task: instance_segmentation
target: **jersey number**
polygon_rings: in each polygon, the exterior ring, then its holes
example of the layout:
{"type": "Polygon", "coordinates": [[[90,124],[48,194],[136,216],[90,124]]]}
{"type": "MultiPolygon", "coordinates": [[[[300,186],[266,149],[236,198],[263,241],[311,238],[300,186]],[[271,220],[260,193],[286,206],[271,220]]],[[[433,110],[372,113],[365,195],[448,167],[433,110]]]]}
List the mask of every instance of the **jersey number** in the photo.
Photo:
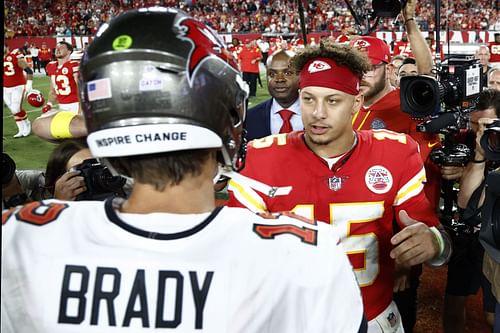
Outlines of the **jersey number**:
{"type": "Polygon", "coordinates": [[[55,90],[57,95],[65,96],[70,95],[71,91],[71,89],[70,82],[68,77],[64,75],[52,75],[51,78],[54,89],[55,90]]]}
{"type": "MultiPolygon", "coordinates": [[[[368,229],[370,225],[383,216],[384,210],[384,206],[383,202],[365,202],[361,203],[352,203],[330,204],[330,223],[337,227],[342,239],[342,245],[351,262],[360,287],[368,286],[373,284],[379,273],[379,266],[378,239],[376,234],[372,232],[362,233],[353,230],[355,225],[362,224],[368,229]],[[357,259],[362,256],[362,263],[357,259]]],[[[292,211],[300,215],[313,219],[314,217],[314,205],[297,205],[292,211]]]]}
{"type": "Polygon", "coordinates": [[[14,64],[11,62],[4,62],[4,74],[7,76],[11,76],[15,75],[15,71],[14,64]]]}
{"type": "Polygon", "coordinates": [[[16,218],[21,221],[31,224],[38,225],[44,225],[49,223],[57,219],[61,212],[69,206],[67,204],[55,203],[50,203],[46,204],[42,202],[33,202],[21,208],[16,214],[16,218]]]}
{"type": "MultiPolygon", "coordinates": [[[[267,239],[274,239],[277,235],[288,234],[297,236],[302,242],[313,245],[317,245],[317,230],[305,227],[300,227],[290,224],[279,224],[275,225],[259,224],[254,224],[253,230],[262,238],[267,239]]],[[[293,212],[282,212],[278,214],[264,213],[258,214],[261,216],[268,219],[277,219],[281,215],[287,216],[309,224],[316,225],[315,221],[293,212]]]]}

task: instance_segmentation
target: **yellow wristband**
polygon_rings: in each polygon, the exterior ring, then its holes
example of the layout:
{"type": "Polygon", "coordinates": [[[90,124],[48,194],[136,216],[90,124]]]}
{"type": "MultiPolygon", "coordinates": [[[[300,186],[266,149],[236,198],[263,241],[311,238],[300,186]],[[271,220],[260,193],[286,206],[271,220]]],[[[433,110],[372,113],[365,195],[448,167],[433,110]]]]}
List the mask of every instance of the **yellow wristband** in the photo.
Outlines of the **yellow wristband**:
{"type": "Polygon", "coordinates": [[[70,125],[71,121],[77,114],[76,112],[68,111],[59,111],[54,117],[51,122],[50,127],[51,134],[53,138],[57,139],[61,139],[74,138],[70,131],[70,125]]]}
{"type": "Polygon", "coordinates": [[[439,249],[439,252],[438,257],[439,257],[443,254],[444,248],[444,241],[440,231],[435,227],[434,226],[429,228],[430,230],[434,235],[437,241],[439,249]]]}

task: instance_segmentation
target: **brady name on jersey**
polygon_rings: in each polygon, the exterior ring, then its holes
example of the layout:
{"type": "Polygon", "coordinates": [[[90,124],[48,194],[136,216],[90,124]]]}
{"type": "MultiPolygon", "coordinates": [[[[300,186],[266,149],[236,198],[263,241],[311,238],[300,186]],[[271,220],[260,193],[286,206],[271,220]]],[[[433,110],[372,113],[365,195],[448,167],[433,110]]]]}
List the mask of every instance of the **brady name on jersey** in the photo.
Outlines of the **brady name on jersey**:
{"type": "Polygon", "coordinates": [[[33,203],[4,212],[2,217],[3,251],[2,322],[3,332],[9,332],[13,323],[24,332],[109,332],[112,328],[134,332],[164,328],[174,328],[180,332],[302,332],[357,332],[363,313],[360,293],[335,229],[325,224],[315,224],[300,217],[286,216],[264,219],[245,209],[220,208],[211,213],[189,215],[159,214],[142,215],[116,213],[111,200],[104,202],[66,202],[51,200],[33,203]],[[14,299],[35,299],[20,308],[13,309],[5,304],[14,299]],[[338,325],[337,316],[352,318],[348,327],[338,325]],[[331,284],[325,274],[339,280],[345,275],[344,284],[331,284]],[[312,261],[323,265],[311,265],[307,271],[303,270],[305,261],[312,261]],[[307,292],[314,303],[305,302],[301,295],[307,292]],[[24,268],[13,276],[5,272],[13,271],[16,267],[24,268]],[[285,262],[294,257],[292,266],[285,262]],[[315,320],[324,316],[330,320],[315,320]],[[276,279],[268,279],[271,273],[276,279]]]}

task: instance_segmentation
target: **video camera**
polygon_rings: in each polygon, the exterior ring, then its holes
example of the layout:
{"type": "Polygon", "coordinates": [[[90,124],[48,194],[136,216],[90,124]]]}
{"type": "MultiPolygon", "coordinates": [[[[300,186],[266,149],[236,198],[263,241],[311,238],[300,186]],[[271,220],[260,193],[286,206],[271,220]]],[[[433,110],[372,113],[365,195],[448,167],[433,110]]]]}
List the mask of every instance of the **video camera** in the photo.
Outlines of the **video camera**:
{"type": "Polygon", "coordinates": [[[72,171],[79,171],[84,178],[85,183],[87,190],[76,197],[75,201],[90,200],[104,200],[113,196],[120,196],[124,197],[125,195],[123,188],[126,182],[126,178],[119,176],[113,176],[107,167],[103,165],[96,159],[88,159],[72,168],[72,171]]]}
{"type": "Polygon", "coordinates": [[[438,73],[438,79],[427,75],[402,77],[400,83],[401,95],[401,109],[413,118],[425,120],[417,126],[417,131],[444,134],[445,140],[443,147],[433,151],[430,156],[431,160],[442,165],[465,165],[470,159],[470,150],[466,145],[453,142],[451,135],[457,133],[461,129],[467,128],[468,118],[464,115],[474,110],[475,102],[482,89],[482,83],[481,76],[482,70],[477,59],[461,58],[451,58],[444,61],[438,73]]]}
{"type": "MultiPolygon", "coordinates": [[[[402,77],[400,81],[400,95],[401,109],[413,118],[423,121],[417,127],[417,131],[444,134],[444,140],[441,147],[430,152],[430,159],[435,163],[446,166],[459,166],[467,164],[471,157],[471,150],[465,145],[458,142],[457,135],[460,129],[467,128],[468,120],[466,114],[474,110],[476,100],[482,89],[482,82],[481,77],[482,71],[478,59],[464,58],[450,58],[445,60],[437,70],[437,79],[428,75],[402,77]]],[[[443,206],[441,210],[441,220],[444,225],[449,226],[454,230],[458,228],[454,216],[454,205],[456,194],[452,181],[443,180],[442,187],[443,206]]]]}
{"type": "Polygon", "coordinates": [[[401,97],[401,107],[403,111],[409,114],[414,118],[423,119],[429,116],[437,115],[441,109],[441,104],[444,104],[444,112],[452,111],[465,105],[472,103],[479,95],[482,89],[482,82],[481,78],[482,70],[477,59],[469,59],[451,58],[444,61],[439,71],[437,80],[433,77],[425,75],[403,77],[400,81],[401,97]]]}

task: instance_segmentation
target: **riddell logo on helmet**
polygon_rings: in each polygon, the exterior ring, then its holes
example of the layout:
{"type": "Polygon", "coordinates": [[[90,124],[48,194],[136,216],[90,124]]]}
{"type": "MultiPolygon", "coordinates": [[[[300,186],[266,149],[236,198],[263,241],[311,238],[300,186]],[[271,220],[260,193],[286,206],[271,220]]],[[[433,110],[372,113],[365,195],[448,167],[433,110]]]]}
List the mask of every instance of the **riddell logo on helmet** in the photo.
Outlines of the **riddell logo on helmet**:
{"type": "Polygon", "coordinates": [[[227,49],[222,39],[212,30],[200,22],[191,18],[184,18],[178,24],[178,26],[181,31],[180,38],[189,41],[193,46],[189,55],[187,64],[188,68],[188,79],[190,86],[191,86],[197,70],[204,60],[212,56],[216,56],[217,57],[237,70],[238,66],[233,56],[227,49]]]}

